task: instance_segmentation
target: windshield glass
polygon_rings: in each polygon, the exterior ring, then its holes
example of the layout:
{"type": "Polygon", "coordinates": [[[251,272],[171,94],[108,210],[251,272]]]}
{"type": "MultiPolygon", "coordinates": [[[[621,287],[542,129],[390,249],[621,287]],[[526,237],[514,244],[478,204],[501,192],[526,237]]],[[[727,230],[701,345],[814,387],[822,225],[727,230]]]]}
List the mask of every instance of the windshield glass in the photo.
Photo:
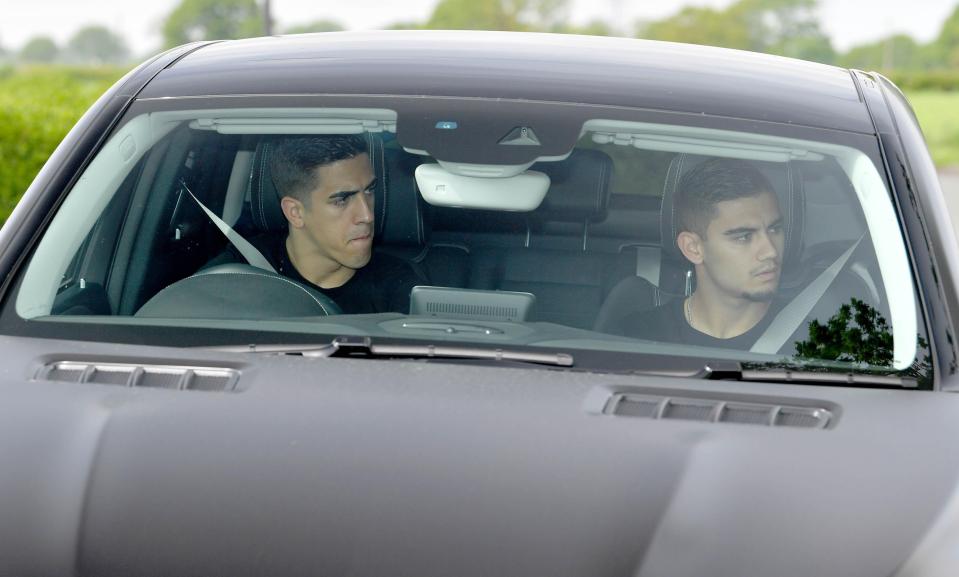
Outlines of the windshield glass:
{"type": "MultiPolygon", "coordinates": [[[[562,111],[538,110],[529,122],[471,102],[461,110],[444,100],[442,115],[418,115],[380,99],[377,107],[202,106],[173,100],[135,105],[71,190],[32,255],[15,296],[15,314],[32,326],[96,323],[102,336],[115,327],[155,327],[214,330],[221,345],[231,332],[319,343],[335,336],[363,336],[492,347],[522,347],[702,357],[777,363],[821,364],[856,371],[928,373],[929,364],[909,259],[873,137],[832,131],[691,118],[566,105],[562,111]]],[[[181,344],[158,335],[158,344],[181,344]]]]}

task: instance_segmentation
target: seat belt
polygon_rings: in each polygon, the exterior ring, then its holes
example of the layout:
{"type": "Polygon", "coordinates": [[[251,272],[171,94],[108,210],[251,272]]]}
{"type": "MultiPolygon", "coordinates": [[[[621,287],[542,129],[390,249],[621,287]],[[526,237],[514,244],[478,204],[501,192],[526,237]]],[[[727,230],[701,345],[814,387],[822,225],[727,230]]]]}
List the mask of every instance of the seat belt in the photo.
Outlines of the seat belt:
{"type": "Polygon", "coordinates": [[[276,274],[277,272],[269,262],[253,245],[234,230],[225,222],[214,213],[207,208],[191,191],[184,180],[181,178],[180,182],[183,188],[224,235],[227,239],[249,264],[253,266],[267,271],[276,274]]]}
{"type": "Polygon", "coordinates": [[[857,240],[815,279],[783,308],[753,345],[749,352],[765,354],[776,354],[804,320],[838,275],[863,239],[864,235],[857,240]]]}

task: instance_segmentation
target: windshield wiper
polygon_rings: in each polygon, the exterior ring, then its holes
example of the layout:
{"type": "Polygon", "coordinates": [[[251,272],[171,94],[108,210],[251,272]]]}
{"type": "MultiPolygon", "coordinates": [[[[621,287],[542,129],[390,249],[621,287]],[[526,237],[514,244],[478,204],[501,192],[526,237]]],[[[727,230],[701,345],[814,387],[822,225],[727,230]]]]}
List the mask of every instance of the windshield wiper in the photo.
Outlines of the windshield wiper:
{"type": "Polygon", "coordinates": [[[709,380],[735,380],[739,381],[805,384],[838,385],[854,386],[858,385],[903,388],[918,388],[918,381],[913,378],[891,375],[830,371],[796,370],[779,366],[767,368],[744,368],[741,363],[719,362],[704,365],[693,377],[709,380]]]}
{"type": "Polygon", "coordinates": [[[398,344],[375,344],[370,337],[337,337],[328,344],[318,345],[249,345],[209,347],[210,350],[233,352],[244,352],[300,355],[306,357],[398,358],[432,358],[507,361],[570,367],[575,363],[572,355],[565,353],[540,353],[517,350],[438,345],[398,344]]]}

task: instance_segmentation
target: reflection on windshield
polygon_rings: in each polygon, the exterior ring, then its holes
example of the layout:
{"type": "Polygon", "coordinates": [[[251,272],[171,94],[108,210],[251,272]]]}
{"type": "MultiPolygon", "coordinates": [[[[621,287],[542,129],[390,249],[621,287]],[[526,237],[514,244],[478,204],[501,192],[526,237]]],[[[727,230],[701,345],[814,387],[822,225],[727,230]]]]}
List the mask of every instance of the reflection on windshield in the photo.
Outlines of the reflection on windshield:
{"type": "Polygon", "coordinates": [[[801,358],[832,360],[866,364],[879,367],[892,367],[893,355],[893,337],[886,319],[873,307],[861,300],[852,298],[848,304],[843,304],[837,313],[823,323],[818,320],[811,321],[808,326],[808,339],[796,342],[796,355],[801,358]]]}
{"type": "MultiPolygon", "coordinates": [[[[838,311],[824,322],[813,320],[808,325],[808,339],[795,342],[797,357],[803,359],[828,360],[846,362],[874,367],[893,367],[893,337],[888,322],[882,314],[869,304],[856,298],[851,298],[849,303],[841,305],[838,311]]],[[[917,335],[917,359],[905,373],[917,379],[921,388],[928,388],[931,384],[932,363],[928,343],[921,335],[917,335]]]]}

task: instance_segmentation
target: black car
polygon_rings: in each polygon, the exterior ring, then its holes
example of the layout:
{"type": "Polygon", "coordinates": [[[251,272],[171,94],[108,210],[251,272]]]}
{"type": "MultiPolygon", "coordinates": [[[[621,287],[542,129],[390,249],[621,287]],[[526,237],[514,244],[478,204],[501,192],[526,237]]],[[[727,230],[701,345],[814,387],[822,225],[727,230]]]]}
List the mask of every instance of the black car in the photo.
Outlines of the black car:
{"type": "Polygon", "coordinates": [[[949,447],[958,430],[956,246],[942,194],[915,117],[900,91],[882,75],[739,51],[634,40],[535,34],[400,31],[306,35],[190,44],[159,55],[128,74],[95,104],[60,145],[0,232],[0,330],[6,359],[0,386],[0,575],[436,575],[690,575],[953,575],[956,567],[959,458],[949,447]]]}

